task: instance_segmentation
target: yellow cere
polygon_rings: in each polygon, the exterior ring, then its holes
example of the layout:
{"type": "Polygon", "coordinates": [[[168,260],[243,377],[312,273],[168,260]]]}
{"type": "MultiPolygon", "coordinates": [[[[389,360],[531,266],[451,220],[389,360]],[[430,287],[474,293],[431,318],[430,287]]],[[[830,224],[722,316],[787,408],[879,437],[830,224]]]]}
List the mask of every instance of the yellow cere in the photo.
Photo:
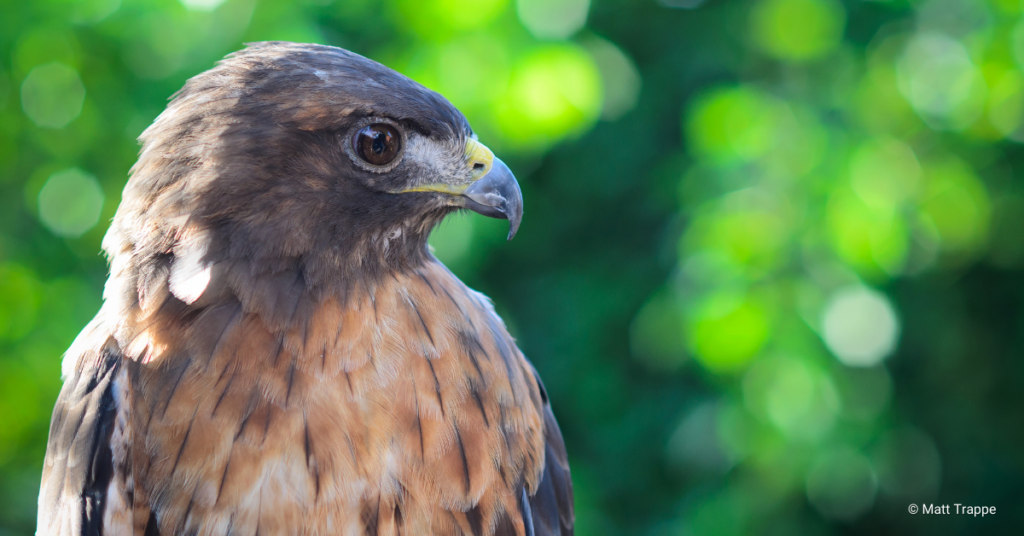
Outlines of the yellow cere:
{"type": "Polygon", "coordinates": [[[483,144],[474,139],[469,139],[466,145],[466,161],[472,172],[472,177],[474,181],[486,175],[492,169],[494,157],[493,152],[483,144]],[[479,164],[484,164],[479,168],[475,167],[479,164]]]}

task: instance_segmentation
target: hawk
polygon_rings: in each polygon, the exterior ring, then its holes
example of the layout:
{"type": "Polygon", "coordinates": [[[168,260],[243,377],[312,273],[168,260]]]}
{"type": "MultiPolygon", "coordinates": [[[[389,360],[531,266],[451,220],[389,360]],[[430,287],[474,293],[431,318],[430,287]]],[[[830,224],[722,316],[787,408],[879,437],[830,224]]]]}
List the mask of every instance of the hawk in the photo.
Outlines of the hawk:
{"type": "Polygon", "coordinates": [[[465,209],[509,220],[511,240],[522,218],[522,195],[510,169],[476,138],[465,117],[442,96],[377,63],[336,47],[268,41],[251,45],[187,82],[141,138],[142,148],[103,246],[111,262],[103,306],[63,357],[64,384],[53,412],[39,498],[38,535],[55,535],[572,535],[574,522],[572,490],[565,447],[541,381],[486,297],[468,288],[430,253],[427,236],[448,214],[465,209]]]}

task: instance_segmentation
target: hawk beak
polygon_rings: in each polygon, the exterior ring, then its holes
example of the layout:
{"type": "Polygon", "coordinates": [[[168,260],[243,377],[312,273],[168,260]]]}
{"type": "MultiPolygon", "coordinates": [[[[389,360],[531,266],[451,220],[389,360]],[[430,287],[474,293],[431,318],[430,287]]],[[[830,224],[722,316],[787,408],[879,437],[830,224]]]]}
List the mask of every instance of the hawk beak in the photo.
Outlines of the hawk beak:
{"type": "Polygon", "coordinates": [[[445,194],[451,197],[451,205],[463,207],[489,217],[509,220],[510,230],[507,239],[511,240],[517,232],[522,218],[523,202],[521,191],[517,182],[510,169],[485,146],[474,139],[469,139],[466,144],[466,164],[469,169],[469,182],[456,185],[445,182],[418,185],[394,193],[432,192],[445,194]]]}
{"type": "Polygon", "coordinates": [[[494,156],[492,151],[475,139],[469,139],[466,145],[467,166],[469,166],[473,182],[462,192],[465,208],[489,217],[509,220],[510,229],[507,240],[511,240],[518,230],[522,217],[523,201],[520,188],[512,172],[501,160],[494,156]]]}
{"type": "Polygon", "coordinates": [[[507,239],[511,240],[517,232],[522,218],[523,202],[521,191],[515,177],[506,165],[499,159],[495,157],[489,171],[469,186],[462,194],[465,198],[465,208],[469,209],[486,216],[509,220],[510,229],[507,239]]]}

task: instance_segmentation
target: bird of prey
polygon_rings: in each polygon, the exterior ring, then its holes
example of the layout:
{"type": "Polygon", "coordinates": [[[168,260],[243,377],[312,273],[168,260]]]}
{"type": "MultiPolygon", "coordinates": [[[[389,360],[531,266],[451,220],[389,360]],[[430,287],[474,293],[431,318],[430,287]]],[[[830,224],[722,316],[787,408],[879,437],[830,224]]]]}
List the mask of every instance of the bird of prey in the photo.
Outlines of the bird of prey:
{"type": "Polygon", "coordinates": [[[39,499],[38,535],[52,535],[572,535],[574,522],[571,484],[565,448],[542,383],[486,297],[468,288],[432,255],[426,240],[444,216],[465,209],[510,220],[510,240],[523,215],[521,191],[507,166],[478,141],[463,115],[440,95],[379,64],[336,47],[277,42],[252,44],[187,82],[142,137],[142,149],[103,245],[111,265],[101,310],[70,347],[63,361],[64,384],[53,413],[39,499]]]}

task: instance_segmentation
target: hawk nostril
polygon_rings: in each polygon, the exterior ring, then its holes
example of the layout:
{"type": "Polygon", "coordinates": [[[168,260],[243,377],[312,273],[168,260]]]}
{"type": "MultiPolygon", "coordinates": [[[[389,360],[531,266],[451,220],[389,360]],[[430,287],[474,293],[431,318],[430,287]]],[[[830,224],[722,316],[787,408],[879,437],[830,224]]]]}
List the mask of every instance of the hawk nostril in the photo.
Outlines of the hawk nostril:
{"type": "Polygon", "coordinates": [[[474,162],[473,169],[476,170],[480,170],[484,168],[485,166],[485,164],[480,162],[476,162],[475,164],[474,162]]]}

